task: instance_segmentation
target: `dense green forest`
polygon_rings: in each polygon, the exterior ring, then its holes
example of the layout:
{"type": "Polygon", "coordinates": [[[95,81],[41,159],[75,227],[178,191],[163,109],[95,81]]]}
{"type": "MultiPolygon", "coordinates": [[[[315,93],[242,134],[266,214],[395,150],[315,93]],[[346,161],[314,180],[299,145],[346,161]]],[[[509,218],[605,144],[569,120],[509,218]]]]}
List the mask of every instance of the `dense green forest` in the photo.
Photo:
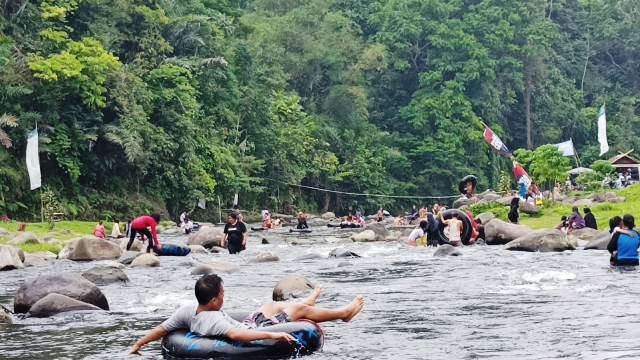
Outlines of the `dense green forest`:
{"type": "Polygon", "coordinates": [[[598,160],[597,111],[606,102],[611,153],[640,148],[640,3],[636,0],[97,0],[1,0],[0,8],[0,210],[13,218],[31,219],[40,215],[40,191],[30,191],[25,162],[26,133],[37,126],[40,134],[40,159],[44,186],[55,193],[69,217],[93,219],[111,215],[126,215],[155,208],[165,208],[174,216],[205,198],[211,206],[202,216],[215,214],[218,196],[228,208],[237,192],[243,209],[265,206],[282,211],[344,209],[357,202],[369,210],[379,205],[398,208],[410,204],[405,200],[351,197],[291,188],[286,183],[346,191],[404,195],[452,195],[459,178],[470,173],[478,175],[480,189],[497,185],[502,171],[509,171],[511,164],[492,153],[482,138],[482,122],[488,124],[512,150],[573,139],[584,165],[598,160]]]}

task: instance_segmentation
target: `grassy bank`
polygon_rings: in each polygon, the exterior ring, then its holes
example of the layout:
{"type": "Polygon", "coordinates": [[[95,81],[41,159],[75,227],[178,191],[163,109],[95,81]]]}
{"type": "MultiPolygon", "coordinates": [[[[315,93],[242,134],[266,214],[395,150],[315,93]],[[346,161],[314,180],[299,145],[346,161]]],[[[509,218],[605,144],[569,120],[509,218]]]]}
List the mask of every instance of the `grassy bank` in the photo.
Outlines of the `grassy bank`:
{"type": "MultiPolygon", "coordinates": [[[[631,214],[640,219],[640,184],[638,184],[619,191],[613,191],[625,198],[625,203],[602,203],[589,206],[597,220],[599,229],[608,229],[608,223],[610,218],[617,215],[631,214]]],[[[560,218],[564,215],[570,216],[572,210],[572,206],[558,203],[554,204],[547,204],[541,208],[540,214],[532,215],[521,214],[521,223],[529,226],[534,229],[549,228],[557,226],[560,222],[560,218]]],[[[507,217],[508,207],[499,205],[485,206],[481,211],[491,211],[500,219],[507,221],[507,217]]],[[[583,206],[581,206],[579,211],[583,212],[583,206]]],[[[585,194],[584,197],[591,194],[585,194]]]]}
{"type": "MultiPolygon", "coordinates": [[[[91,234],[97,222],[71,221],[56,222],[52,230],[48,223],[26,223],[25,231],[34,233],[40,240],[49,237],[59,240],[62,244],[49,244],[47,243],[16,245],[27,253],[42,252],[49,251],[57,254],[62,249],[63,245],[70,239],[86,235],[91,234]]],[[[22,222],[10,222],[8,223],[0,223],[0,228],[7,230],[10,234],[4,237],[0,237],[0,244],[7,244],[12,238],[18,234],[18,229],[22,222]]]]}

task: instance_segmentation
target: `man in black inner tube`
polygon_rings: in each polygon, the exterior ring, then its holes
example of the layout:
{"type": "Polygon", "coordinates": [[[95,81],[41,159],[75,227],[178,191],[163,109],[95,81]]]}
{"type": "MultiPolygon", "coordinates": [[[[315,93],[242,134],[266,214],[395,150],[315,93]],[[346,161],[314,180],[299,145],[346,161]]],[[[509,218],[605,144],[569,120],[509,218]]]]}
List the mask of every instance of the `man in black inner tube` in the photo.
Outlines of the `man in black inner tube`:
{"type": "Polygon", "coordinates": [[[234,341],[247,342],[266,339],[281,341],[294,342],[295,338],[287,333],[268,332],[256,330],[256,328],[305,319],[318,323],[339,320],[347,322],[353,319],[362,309],[364,305],[364,298],[359,295],[349,304],[341,308],[335,309],[325,309],[315,307],[315,303],[320,293],[320,288],[316,288],[312,294],[302,303],[288,303],[282,302],[263,305],[243,322],[238,322],[221,310],[224,303],[224,290],[222,278],[214,274],[206,274],[195,283],[195,293],[198,305],[186,305],[178,309],[172,316],[136,342],[130,349],[130,354],[135,354],[148,343],[160,339],[173,331],[181,329],[187,329],[202,336],[222,336],[234,341]]]}

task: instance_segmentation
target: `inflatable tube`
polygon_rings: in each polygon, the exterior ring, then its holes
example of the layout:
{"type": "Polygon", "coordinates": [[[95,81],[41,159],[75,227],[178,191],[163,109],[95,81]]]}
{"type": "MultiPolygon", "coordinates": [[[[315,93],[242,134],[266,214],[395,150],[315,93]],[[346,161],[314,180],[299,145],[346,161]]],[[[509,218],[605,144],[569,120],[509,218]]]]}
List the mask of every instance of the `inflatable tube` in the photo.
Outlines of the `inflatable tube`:
{"type": "Polygon", "coordinates": [[[161,248],[157,251],[159,256],[184,256],[188,255],[191,251],[190,247],[176,245],[172,244],[163,244],[161,248]]]}
{"type": "Polygon", "coordinates": [[[361,228],[362,226],[363,225],[355,224],[344,224],[340,223],[342,224],[327,224],[327,227],[332,228],[343,228],[341,229],[350,228],[361,228]]]}
{"type": "Polygon", "coordinates": [[[271,229],[268,229],[260,227],[251,227],[251,230],[254,231],[266,231],[271,229]]]}
{"type": "Polygon", "coordinates": [[[174,331],[163,338],[162,343],[162,354],[165,359],[199,359],[242,358],[289,358],[310,354],[322,348],[324,341],[324,335],[322,330],[316,323],[309,321],[299,321],[257,328],[258,331],[278,332],[287,332],[298,340],[294,343],[278,342],[271,340],[262,340],[245,343],[235,341],[222,337],[203,337],[185,330],[174,331]]]}
{"type": "Polygon", "coordinates": [[[289,229],[289,232],[292,233],[310,233],[313,231],[310,229],[289,229]]]}
{"type": "MultiPolygon", "coordinates": [[[[472,232],[472,226],[471,221],[467,215],[463,211],[456,209],[448,209],[443,212],[443,218],[448,219],[452,218],[452,214],[454,213],[458,214],[458,219],[462,221],[463,225],[463,229],[461,238],[463,245],[468,245],[471,238],[472,232]]],[[[449,241],[449,240],[444,231],[444,227],[441,223],[439,230],[439,236],[444,240],[449,241]]]]}

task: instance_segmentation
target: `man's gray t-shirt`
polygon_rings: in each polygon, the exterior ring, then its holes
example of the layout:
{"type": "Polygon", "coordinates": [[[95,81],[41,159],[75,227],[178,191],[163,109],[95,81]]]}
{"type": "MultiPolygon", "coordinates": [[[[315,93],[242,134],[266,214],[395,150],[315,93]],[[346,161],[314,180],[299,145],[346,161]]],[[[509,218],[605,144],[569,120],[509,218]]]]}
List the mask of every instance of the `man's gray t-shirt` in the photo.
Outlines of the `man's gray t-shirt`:
{"type": "Polygon", "coordinates": [[[231,329],[249,329],[246,325],[235,320],[223,311],[203,311],[196,315],[197,305],[186,305],[181,307],[168,319],[162,323],[162,326],[168,333],[180,329],[188,329],[192,332],[197,333],[203,336],[225,336],[231,329]]]}

